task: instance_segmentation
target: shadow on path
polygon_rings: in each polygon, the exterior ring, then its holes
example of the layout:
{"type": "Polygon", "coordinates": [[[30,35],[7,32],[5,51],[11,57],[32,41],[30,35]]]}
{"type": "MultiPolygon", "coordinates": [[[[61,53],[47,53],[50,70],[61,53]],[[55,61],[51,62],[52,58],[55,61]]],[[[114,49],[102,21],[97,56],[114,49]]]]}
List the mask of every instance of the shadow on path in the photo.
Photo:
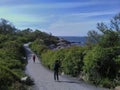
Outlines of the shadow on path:
{"type": "Polygon", "coordinates": [[[76,81],[69,81],[65,80],[67,81],[61,80],[56,82],[65,83],[73,83],[80,84],[82,82],[76,81]]]}

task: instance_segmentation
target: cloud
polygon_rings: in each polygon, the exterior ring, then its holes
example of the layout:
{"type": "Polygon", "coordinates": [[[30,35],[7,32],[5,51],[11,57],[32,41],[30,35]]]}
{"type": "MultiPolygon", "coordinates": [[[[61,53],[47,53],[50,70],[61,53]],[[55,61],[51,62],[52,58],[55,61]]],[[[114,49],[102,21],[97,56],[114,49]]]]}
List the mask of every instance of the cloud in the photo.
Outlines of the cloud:
{"type": "Polygon", "coordinates": [[[25,8],[29,7],[34,8],[71,8],[84,6],[93,5],[96,3],[90,2],[81,2],[83,3],[77,2],[68,2],[66,3],[45,3],[39,4],[41,3],[37,4],[34,4],[24,5],[21,7],[25,8]]]}
{"type": "MultiPolygon", "coordinates": [[[[52,34],[60,36],[63,35],[70,35],[79,36],[86,35],[89,30],[94,29],[95,29],[97,21],[98,22],[99,22],[103,21],[108,23],[108,17],[111,17],[113,14],[113,16],[119,12],[119,7],[118,5],[120,2],[116,1],[108,1],[100,0],[102,1],[95,0],[91,0],[80,2],[57,2],[47,3],[49,2],[40,3],[40,1],[37,3],[30,3],[26,0],[28,3],[16,0],[1,0],[0,2],[0,17],[9,20],[15,24],[18,28],[25,28],[29,27],[34,29],[39,28],[37,29],[41,28],[46,31],[49,32],[54,33],[52,34]],[[2,3],[4,4],[1,5],[1,2],[2,3]],[[103,4],[104,6],[102,7],[101,7],[103,4]],[[115,7],[115,8],[112,7],[116,6],[115,7]],[[103,18],[100,17],[103,16],[103,18]],[[107,8],[105,7],[109,7],[107,8]],[[11,3],[8,3],[9,2],[11,3]]],[[[34,2],[32,0],[30,1],[34,2]]]]}
{"type": "Polygon", "coordinates": [[[36,22],[42,22],[42,23],[46,22],[46,18],[42,17],[33,16],[31,15],[17,14],[5,13],[7,14],[0,14],[1,18],[4,18],[9,20],[13,22],[30,22],[28,23],[33,22],[33,23],[36,22]]]}
{"type": "Polygon", "coordinates": [[[107,12],[94,12],[80,13],[75,13],[62,15],[55,21],[60,22],[70,23],[69,22],[75,23],[84,22],[92,21],[93,23],[93,21],[97,23],[98,22],[106,21],[105,22],[107,21],[108,23],[109,19],[113,18],[110,16],[114,16],[115,14],[114,13],[116,12],[109,12],[105,11],[107,12]]]}
{"type": "Polygon", "coordinates": [[[117,14],[119,11],[120,10],[114,10],[114,12],[112,11],[101,11],[97,12],[99,11],[95,12],[91,12],[81,13],[77,13],[71,14],[71,16],[75,16],[88,17],[94,16],[107,15],[114,15],[116,11],[117,14]]]}
{"type": "Polygon", "coordinates": [[[73,22],[66,22],[68,23],[64,22],[56,22],[52,24],[47,28],[47,33],[49,31],[50,32],[54,34],[54,35],[61,36],[68,36],[66,35],[73,36],[85,36],[87,34],[88,30],[95,29],[96,26],[95,25],[96,22],[91,22],[93,21],[89,22],[77,22],[71,23],[73,22]]]}
{"type": "MultiPolygon", "coordinates": [[[[95,2],[91,1],[86,1],[88,2],[62,2],[48,3],[39,3],[41,2],[37,3],[28,3],[17,4],[13,2],[13,4],[9,5],[9,3],[7,4],[1,5],[6,7],[7,7],[7,6],[11,8],[15,8],[14,7],[23,9],[24,8],[30,8],[28,9],[33,8],[45,8],[43,9],[48,8],[46,9],[55,8],[70,8],[81,7],[94,5],[98,4],[102,4],[104,3],[97,2],[93,1],[95,2]]],[[[9,0],[4,0],[6,1],[0,1],[0,2],[5,3],[5,2],[9,2],[9,0]]],[[[21,2],[19,1],[17,1],[17,3],[21,2]]],[[[15,0],[11,0],[13,1],[15,0]]]]}
{"type": "MultiPolygon", "coordinates": [[[[54,34],[52,35],[63,36],[68,36],[66,35],[73,36],[86,36],[89,30],[97,30],[96,28],[96,24],[100,22],[109,23],[109,19],[103,18],[102,19],[100,18],[89,20],[91,19],[85,19],[86,17],[90,17],[85,13],[83,14],[86,14],[82,16],[84,17],[79,17],[79,18],[73,15],[68,15],[67,17],[67,15],[62,17],[55,22],[53,22],[48,26],[50,27],[46,28],[47,32],[50,32],[54,34]]],[[[95,13],[94,13],[89,16],[93,16],[97,14],[95,13]]]]}
{"type": "Polygon", "coordinates": [[[1,4],[3,4],[0,6],[7,6],[5,7],[10,6],[11,8],[15,8],[14,7],[23,9],[24,8],[45,8],[43,9],[47,8],[48,9],[53,8],[51,9],[56,8],[68,8],[83,7],[95,5],[109,5],[118,4],[118,6],[120,2],[118,0],[114,1],[105,1],[103,0],[99,1],[95,0],[89,1],[91,0],[85,1],[79,1],[75,2],[77,1],[73,2],[68,1],[70,2],[55,2],[51,3],[47,1],[46,4],[44,1],[44,3],[41,1],[37,1],[38,3],[34,3],[37,2],[33,0],[30,0],[29,2],[26,0],[22,1],[14,0],[1,0],[0,3],[1,4]]]}
{"type": "Polygon", "coordinates": [[[107,21],[106,22],[108,21],[105,19],[89,20],[88,17],[90,17],[100,15],[105,15],[114,14],[114,12],[107,11],[103,12],[95,12],[79,13],[74,13],[61,15],[55,14],[57,15],[49,15],[41,16],[40,14],[36,15],[38,14],[28,14],[16,12],[14,12],[14,8],[10,8],[4,7],[0,9],[0,16],[3,16],[1,17],[9,20],[13,22],[14,24],[15,22],[15,26],[21,29],[28,28],[28,27],[33,29],[37,29],[38,27],[38,29],[43,28],[42,30],[44,30],[44,31],[53,33],[54,35],[61,36],[67,36],[65,35],[74,36],[83,36],[87,35],[87,32],[92,29],[96,29],[95,26],[96,28],[96,23],[98,22],[105,21],[103,22],[107,21]],[[44,24],[46,24],[46,27],[44,27],[44,24]]]}
{"type": "Polygon", "coordinates": [[[23,12],[19,12],[20,9],[19,9],[15,7],[14,8],[12,7],[13,8],[9,7],[0,7],[0,18],[4,18],[16,23],[17,22],[40,22],[44,23],[48,21],[47,20],[50,16],[51,18],[51,15],[46,17],[47,16],[42,16],[42,18],[40,14],[39,14],[34,13],[34,10],[32,13],[33,13],[35,14],[33,14],[27,13],[27,14],[23,12]]]}

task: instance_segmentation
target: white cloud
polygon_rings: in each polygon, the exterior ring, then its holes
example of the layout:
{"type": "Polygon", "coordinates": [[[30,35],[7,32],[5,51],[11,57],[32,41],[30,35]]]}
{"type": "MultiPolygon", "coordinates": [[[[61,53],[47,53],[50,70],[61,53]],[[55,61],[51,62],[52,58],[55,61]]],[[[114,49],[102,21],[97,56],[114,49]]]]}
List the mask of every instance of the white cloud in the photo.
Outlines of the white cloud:
{"type": "Polygon", "coordinates": [[[33,14],[35,15],[30,14],[26,14],[18,12],[17,13],[17,9],[15,7],[14,9],[10,7],[11,8],[7,7],[0,7],[0,18],[4,18],[14,22],[19,22],[23,21],[21,22],[25,21],[28,22],[26,21],[33,22],[44,22],[42,23],[46,22],[48,17],[42,17],[44,16],[40,17],[40,15],[33,14]]]}
{"type": "Polygon", "coordinates": [[[37,4],[33,4],[29,5],[31,4],[27,5],[23,5],[22,7],[27,8],[27,7],[36,8],[72,8],[77,7],[80,6],[78,7],[90,5],[94,5],[96,3],[90,2],[82,2],[84,3],[76,2],[78,3],[74,2],[75,3],[71,2],[73,3],[70,2],[68,3],[47,3],[37,4]]]}
{"type": "MultiPolygon", "coordinates": [[[[25,4],[27,3],[23,4],[14,5],[14,2],[13,5],[6,6],[8,5],[6,4],[4,4],[3,7],[5,6],[6,7],[15,8],[13,7],[20,8],[71,8],[78,7],[79,5],[79,7],[83,6],[94,5],[96,4],[96,2],[90,2],[92,1],[87,2],[73,2],[59,3],[44,3],[30,4],[25,4]]],[[[9,0],[5,1],[2,1],[3,2],[8,2],[9,0]]],[[[1,1],[0,1],[0,2],[1,2],[1,1]]]]}
{"type": "Polygon", "coordinates": [[[13,14],[8,13],[4,14],[0,14],[1,18],[4,18],[9,20],[13,22],[42,22],[42,23],[46,22],[46,19],[42,17],[37,17],[29,15],[26,15],[22,14],[24,15],[20,14],[22,15],[17,14],[13,14]]]}
{"type": "Polygon", "coordinates": [[[82,2],[81,1],[77,2],[61,2],[47,3],[48,2],[44,3],[39,3],[41,2],[32,4],[28,2],[27,3],[21,3],[21,2],[22,1],[10,0],[1,0],[0,3],[5,3],[5,4],[1,6],[6,6],[7,8],[7,4],[6,3],[10,4],[9,3],[9,2],[13,2],[13,4],[8,5],[12,8],[16,7],[17,8],[68,8],[81,7],[93,5],[102,5],[106,4],[107,5],[117,4],[120,2],[116,1],[108,1],[110,2],[106,1],[102,1],[92,0],[88,1],[90,0],[82,2]],[[22,4],[18,4],[19,2],[22,4]]]}
{"type": "Polygon", "coordinates": [[[75,13],[71,14],[71,16],[75,16],[88,17],[94,16],[107,15],[114,15],[116,11],[116,15],[119,11],[119,10],[108,11],[107,9],[107,11],[103,11],[95,12],[97,11],[93,12],[81,13],[75,13]],[[114,12],[113,13],[113,11],[114,11],[114,12]]]}
{"type": "Polygon", "coordinates": [[[96,20],[92,19],[94,20],[82,20],[78,18],[80,20],[76,21],[71,21],[75,19],[75,18],[78,19],[74,16],[63,16],[62,20],[61,18],[57,20],[57,21],[52,23],[47,29],[46,27],[47,32],[50,32],[54,34],[54,35],[61,36],[68,36],[66,35],[73,36],[86,36],[89,30],[98,30],[96,29],[96,25],[99,21],[100,22],[108,23],[110,21],[106,19],[100,19],[100,18],[96,20]],[[68,18],[69,21],[65,20],[65,18],[68,18]],[[69,18],[73,18],[72,19],[70,22],[69,18]]]}
{"type": "Polygon", "coordinates": [[[61,36],[67,36],[65,35],[74,36],[83,36],[87,35],[87,32],[92,29],[95,29],[96,26],[95,25],[96,22],[74,22],[76,23],[68,22],[70,23],[66,22],[68,23],[64,22],[57,22],[52,24],[47,28],[47,32],[48,31],[54,34],[54,35],[61,36]]]}
{"type": "MultiPolygon", "coordinates": [[[[91,20],[87,18],[92,17],[100,15],[114,15],[116,11],[116,14],[120,11],[113,8],[112,10],[106,10],[99,12],[90,12],[82,13],[79,11],[76,12],[78,13],[73,13],[72,10],[67,12],[69,12],[69,14],[64,13],[64,15],[62,14],[60,15],[56,13],[52,13],[49,15],[45,13],[47,12],[41,12],[41,10],[51,9],[52,11],[55,7],[55,9],[60,8],[64,9],[65,8],[75,8],[82,7],[80,8],[86,7],[92,5],[96,5],[106,4],[107,2],[106,3],[97,1],[95,2],[88,1],[90,2],[88,2],[76,2],[58,3],[46,3],[30,4],[26,4],[10,5],[9,6],[5,5],[0,6],[0,17],[9,20],[19,28],[19,27],[22,28],[30,27],[31,28],[39,28],[39,24],[41,23],[48,24],[48,21],[50,25],[47,25],[49,26],[45,28],[45,31],[53,33],[54,35],[63,36],[67,35],[78,36],[82,36],[86,35],[89,30],[94,29],[95,29],[96,25],[97,22],[101,22],[102,21],[107,22],[110,20],[102,19],[98,19],[96,20],[92,18],[92,20],[91,20]],[[35,13],[34,10],[37,10],[35,13]],[[24,24],[27,23],[29,24],[24,24]],[[26,15],[25,13],[26,11],[26,15]],[[41,15],[42,13],[42,17],[41,15]],[[44,15],[46,16],[43,16],[44,15]]],[[[2,0],[0,3],[10,1],[10,0],[2,0]]],[[[112,1],[111,3],[111,1],[107,4],[111,4],[115,2],[112,1]]],[[[13,1],[15,0],[12,0],[13,1]]],[[[42,29],[42,26],[41,27],[42,29]]]]}

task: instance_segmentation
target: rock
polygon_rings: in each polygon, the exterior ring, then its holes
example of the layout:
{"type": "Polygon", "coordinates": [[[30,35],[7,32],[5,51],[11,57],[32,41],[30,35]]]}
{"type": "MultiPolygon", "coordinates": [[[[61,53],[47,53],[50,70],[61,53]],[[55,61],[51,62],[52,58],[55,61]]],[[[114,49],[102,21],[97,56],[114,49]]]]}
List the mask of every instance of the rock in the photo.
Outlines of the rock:
{"type": "Polygon", "coordinates": [[[120,90],[120,86],[118,86],[114,88],[116,89],[114,90],[120,90]]]}
{"type": "Polygon", "coordinates": [[[27,78],[27,76],[22,78],[21,77],[21,81],[27,81],[28,76],[27,78]]]}
{"type": "Polygon", "coordinates": [[[20,57],[24,60],[26,60],[26,57],[20,57]]]}
{"type": "Polygon", "coordinates": [[[26,77],[21,78],[21,82],[25,83],[27,85],[34,85],[34,79],[33,81],[30,77],[26,76],[26,77]]]}
{"type": "Polygon", "coordinates": [[[56,48],[54,44],[52,44],[48,47],[51,49],[52,49],[56,48]]]}
{"type": "Polygon", "coordinates": [[[64,72],[62,72],[61,75],[64,75],[64,72]]]}

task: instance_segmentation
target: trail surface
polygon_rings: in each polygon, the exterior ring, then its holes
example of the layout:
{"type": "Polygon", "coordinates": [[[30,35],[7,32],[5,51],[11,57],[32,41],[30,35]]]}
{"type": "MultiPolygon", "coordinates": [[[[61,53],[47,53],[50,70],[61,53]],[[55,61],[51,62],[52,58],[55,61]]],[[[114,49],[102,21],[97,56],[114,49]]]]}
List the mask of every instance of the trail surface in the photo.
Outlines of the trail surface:
{"type": "Polygon", "coordinates": [[[30,49],[28,46],[28,44],[25,44],[24,46],[26,50],[27,57],[28,63],[26,67],[26,73],[34,80],[35,84],[32,89],[33,90],[108,90],[103,88],[93,86],[93,85],[88,84],[82,81],[79,81],[72,78],[64,77],[66,76],[61,76],[59,77],[60,81],[58,82],[54,81],[53,77],[53,73],[54,72],[50,71],[43,66],[42,65],[38,57],[36,59],[35,64],[32,59],[32,55],[34,54],[30,49]]]}

